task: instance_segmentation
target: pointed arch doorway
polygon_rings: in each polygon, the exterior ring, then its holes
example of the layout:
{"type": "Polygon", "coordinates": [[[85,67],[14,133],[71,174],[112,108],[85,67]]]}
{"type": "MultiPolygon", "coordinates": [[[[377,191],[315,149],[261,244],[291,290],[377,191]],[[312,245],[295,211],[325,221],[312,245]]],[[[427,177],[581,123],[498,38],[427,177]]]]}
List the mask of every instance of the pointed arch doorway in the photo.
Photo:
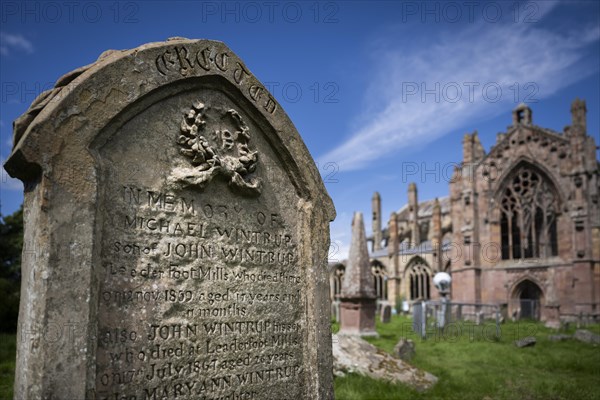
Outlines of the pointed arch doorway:
{"type": "Polygon", "coordinates": [[[525,279],[516,286],[512,296],[513,302],[518,310],[518,319],[528,319],[539,320],[541,315],[540,316],[541,305],[543,298],[543,293],[540,287],[534,282],[528,279],[525,279]]]}

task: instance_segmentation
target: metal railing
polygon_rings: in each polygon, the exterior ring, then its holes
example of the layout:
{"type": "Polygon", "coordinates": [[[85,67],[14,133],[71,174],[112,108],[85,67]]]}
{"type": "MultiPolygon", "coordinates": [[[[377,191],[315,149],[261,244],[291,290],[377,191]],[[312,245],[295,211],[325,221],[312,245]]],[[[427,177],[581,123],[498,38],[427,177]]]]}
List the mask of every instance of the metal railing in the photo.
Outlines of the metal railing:
{"type": "Polygon", "coordinates": [[[416,302],[412,304],[413,324],[413,331],[418,334],[424,339],[431,333],[436,334],[443,331],[449,327],[456,328],[455,323],[468,321],[474,325],[481,325],[486,321],[492,321],[495,325],[495,335],[498,339],[500,335],[501,312],[500,306],[495,304],[469,303],[465,303],[446,301],[428,301],[416,302]]]}

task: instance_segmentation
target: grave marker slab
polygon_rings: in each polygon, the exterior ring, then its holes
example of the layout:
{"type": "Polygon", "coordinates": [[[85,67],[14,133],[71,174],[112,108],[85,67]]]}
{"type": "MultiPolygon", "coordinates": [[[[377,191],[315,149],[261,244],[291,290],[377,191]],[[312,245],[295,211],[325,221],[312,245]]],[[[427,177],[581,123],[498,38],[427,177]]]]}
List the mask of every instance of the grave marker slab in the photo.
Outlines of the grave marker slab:
{"type": "Polygon", "coordinates": [[[391,306],[388,304],[383,304],[381,310],[381,322],[384,323],[390,323],[391,319],[391,306]]]}
{"type": "Polygon", "coordinates": [[[15,398],[160,399],[166,398],[197,399],[328,399],[333,398],[327,264],[330,222],[336,214],[316,167],[299,134],[279,104],[233,52],[219,41],[177,39],[150,44],[131,50],[105,52],[96,63],[61,77],[55,89],[43,94],[15,124],[14,149],[4,168],[25,183],[25,251],[33,249],[36,257],[24,257],[15,388],[15,398]]]}

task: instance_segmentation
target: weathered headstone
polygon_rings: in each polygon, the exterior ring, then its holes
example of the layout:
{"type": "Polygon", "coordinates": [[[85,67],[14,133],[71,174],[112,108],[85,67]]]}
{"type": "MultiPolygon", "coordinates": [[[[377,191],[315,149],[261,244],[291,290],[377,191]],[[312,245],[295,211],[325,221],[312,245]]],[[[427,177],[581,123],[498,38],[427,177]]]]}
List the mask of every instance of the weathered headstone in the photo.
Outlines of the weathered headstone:
{"type": "Polygon", "coordinates": [[[339,307],[339,302],[335,301],[334,300],[331,304],[331,317],[333,321],[340,322],[339,307]]]}
{"type": "Polygon", "coordinates": [[[588,330],[582,329],[577,329],[574,335],[573,336],[575,339],[585,343],[594,344],[600,344],[600,335],[594,333],[588,330]]]}
{"type": "Polygon", "coordinates": [[[555,335],[550,335],[548,336],[548,340],[554,342],[559,342],[571,339],[574,337],[572,335],[564,334],[557,334],[555,335]]]}
{"type": "Polygon", "coordinates": [[[405,338],[401,338],[397,343],[394,348],[393,354],[399,358],[405,361],[410,361],[414,357],[416,353],[414,341],[410,339],[405,338]]]}
{"type": "Polygon", "coordinates": [[[381,310],[381,316],[380,316],[382,324],[383,323],[389,323],[391,319],[391,306],[387,304],[383,304],[381,310]]]}
{"type": "Polygon", "coordinates": [[[352,223],[352,235],[348,260],[340,297],[340,334],[367,336],[377,336],[375,329],[376,307],[376,296],[373,284],[373,279],[369,263],[368,250],[362,213],[355,213],[352,223]]]}
{"type": "Polygon", "coordinates": [[[15,124],[14,149],[4,168],[25,183],[25,244],[15,387],[15,399],[50,399],[328,399],[333,397],[327,265],[329,223],[335,212],[311,156],[285,112],[239,58],[220,42],[179,38],[126,51],[106,52],[97,62],[60,78],[55,88],[41,96],[15,124]]]}
{"type": "Polygon", "coordinates": [[[476,314],[476,319],[475,324],[479,326],[480,325],[483,323],[484,317],[484,313],[481,311],[477,311],[476,314]]]}

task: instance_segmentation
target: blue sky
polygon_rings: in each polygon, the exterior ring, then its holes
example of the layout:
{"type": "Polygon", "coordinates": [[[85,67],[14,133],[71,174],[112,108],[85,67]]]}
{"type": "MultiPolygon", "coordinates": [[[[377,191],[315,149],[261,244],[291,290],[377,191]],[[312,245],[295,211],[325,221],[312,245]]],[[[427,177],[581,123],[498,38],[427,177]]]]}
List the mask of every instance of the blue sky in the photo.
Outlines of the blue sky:
{"type": "MultiPolygon", "coordinates": [[[[560,131],[570,122],[570,102],[576,97],[585,98],[588,110],[588,131],[599,141],[600,67],[600,3],[596,1],[513,1],[427,2],[405,1],[281,1],[236,2],[188,1],[63,1],[37,2],[3,1],[0,5],[0,162],[9,155],[13,120],[23,113],[38,94],[49,88],[64,73],[92,62],[106,49],[125,49],[175,36],[221,40],[227,44],[278,99],[298,129],[317,163],[339,214],[331,229],[336,248],[332,249],[331,259],[343,258],[347,252],[352,212],[361,211],[367,215],[366,226],[370,232],[370,200],[375,189],[382,194],[384,220],[406,202],[407,183],[417,181],[420,200],[446,195],[453,164],[461,160],[461,141],[463,134],[477,130],[487,151],[495,141],[496,132],[504,131],[511,121],[511,110],[522,101],[532,106],[534,123],[560,131]]],[[[0,183],[1,213],[7,215],[22,203],[22,185],[2,172],[0,183]]]]}

